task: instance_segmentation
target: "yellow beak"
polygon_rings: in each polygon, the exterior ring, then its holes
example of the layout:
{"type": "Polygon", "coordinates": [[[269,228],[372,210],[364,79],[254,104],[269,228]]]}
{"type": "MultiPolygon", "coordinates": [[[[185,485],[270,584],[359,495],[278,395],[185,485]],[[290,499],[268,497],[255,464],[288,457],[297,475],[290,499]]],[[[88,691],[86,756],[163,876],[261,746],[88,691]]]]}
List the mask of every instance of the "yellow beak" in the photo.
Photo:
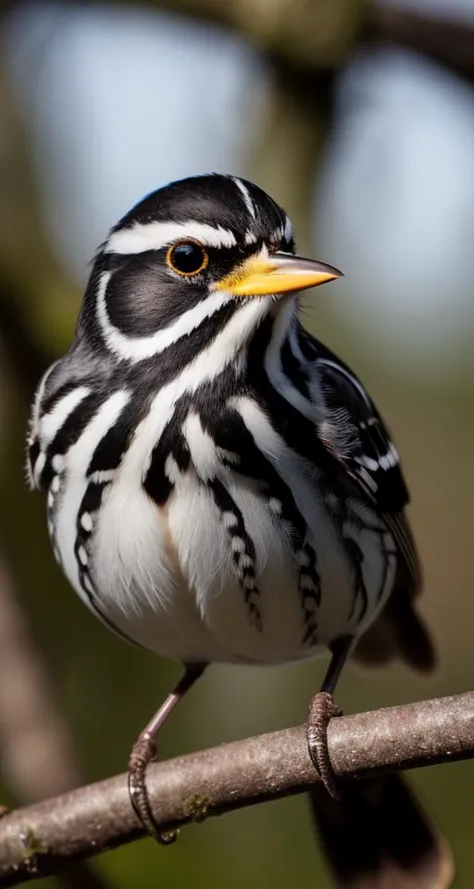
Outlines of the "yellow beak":
{"type": "Polygon", "coordinates": [[[318,286],[342,276],[342,272],[324,263],[291,254],[279,252],[265,256],[252,256],[239,267],[216,284],[215,288],[239,297],[250,296],[276,295],[291,292],[295,292],[318,286]]]}

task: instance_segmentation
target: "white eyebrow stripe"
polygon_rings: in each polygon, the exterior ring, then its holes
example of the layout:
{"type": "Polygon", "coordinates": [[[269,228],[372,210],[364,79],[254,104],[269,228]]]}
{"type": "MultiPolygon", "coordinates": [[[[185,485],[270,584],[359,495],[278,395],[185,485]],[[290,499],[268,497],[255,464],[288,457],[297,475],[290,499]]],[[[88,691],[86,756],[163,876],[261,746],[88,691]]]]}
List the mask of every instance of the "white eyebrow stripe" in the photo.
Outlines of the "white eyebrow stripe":
{"type": "Polygon", "coordinates": [[[240,191],[243,197],[245,205],[251,217],[255,220],[256,216],[255,207],[250,195],[249,191],[245,184],[237,177],[233,177],[233,181],[240,191]]]}
{"type": "Polygon", "coordinates": [[[183,337],[188,335],[207,319],[228,303],[234,299],[232,295],[221,292],[215,292],[178,316],[178,318],[169,325],[148,336],[134,337],[124,335],[111,321],[107,313],[106,295],[107,287],[111,277],[111,272],[104,272],[101,277],[97,292],[97,301],[96,308],[99,325],[108,346],[119,358],[136,363],[142,360],[155,356],[183,337]]]}
{"type": "Polygon", "coordinates": [[[190,238],[198,241],[207,246],[219,248],[224,247],[230,248],[236,246],[237,242],[232,232],[219,226],[214,226],[193,220],[179,223],[155,221],[148,223],[136,223],[131,227],[114,232],[109,238],[106,244],[105,251],[121,254],[131,254],[140,253],[151,250],[158,250],[175,241],[190,238]]]}

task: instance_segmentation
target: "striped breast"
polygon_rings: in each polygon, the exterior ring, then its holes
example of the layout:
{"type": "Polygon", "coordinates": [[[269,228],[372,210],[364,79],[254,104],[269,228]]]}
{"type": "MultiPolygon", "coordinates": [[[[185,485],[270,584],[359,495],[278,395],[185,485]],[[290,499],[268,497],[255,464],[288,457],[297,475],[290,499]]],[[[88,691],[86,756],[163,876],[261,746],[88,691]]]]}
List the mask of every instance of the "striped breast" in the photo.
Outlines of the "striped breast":
{"type": "MultiPolygon", "coordinates": [[[[310,460],[297,456],[285,434],[270,421],[269,407],[247,389],[223,387],[217,414],[212,405],[204,369],[200,376],[195,367],[145,401],[127,387],[96,390],[92,385],[65,385],[48,396],[48,377],[41,384],[34,407],[29,450],[31,481],[48,489],[48,525],[56,557],[79,595],[104,621],[126,638],[165,656],[183,660],[213,660],[273,663],[307,656],[342,633],[358,632],[377,614],[393,584],[395,561],[392,541],[380,519],[355,499],[348,498],[342,515],[339,500],[322,495],[321,474],[310,460]]],[[[212,389],[215,394],[218,377],[212,376],[212,389]]]]}

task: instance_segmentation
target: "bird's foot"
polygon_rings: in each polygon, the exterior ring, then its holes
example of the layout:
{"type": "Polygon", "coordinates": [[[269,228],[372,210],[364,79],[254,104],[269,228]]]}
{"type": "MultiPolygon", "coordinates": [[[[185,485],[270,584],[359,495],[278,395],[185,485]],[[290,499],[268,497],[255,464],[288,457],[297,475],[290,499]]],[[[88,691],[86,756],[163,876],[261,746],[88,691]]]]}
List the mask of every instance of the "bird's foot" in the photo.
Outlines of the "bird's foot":
{"type": "Polygon", "coordinates": [[[342,711],[335,703],[332,695],[323,691],[315,695],[310,704],[307,727],[307,739],[309,754],[324,786],[331,797],[336,800],[341,799],[336,779],[330,759],[328,747],[327,729],[332,718],[342,715],[342,711]]]}
{"type": "Polygon", "coordinates": [[[138,819],[149,835],[162,845],[169,845],[177,839],[178,831],[161,832],[155,822],[146,783],[146,771],[149,764],[157,760],[156,744],[154,738],[150,733],[145,731],[139,736],[132,749],[130,756],[128,770],[128,785],[131,804],[138,819]]]}

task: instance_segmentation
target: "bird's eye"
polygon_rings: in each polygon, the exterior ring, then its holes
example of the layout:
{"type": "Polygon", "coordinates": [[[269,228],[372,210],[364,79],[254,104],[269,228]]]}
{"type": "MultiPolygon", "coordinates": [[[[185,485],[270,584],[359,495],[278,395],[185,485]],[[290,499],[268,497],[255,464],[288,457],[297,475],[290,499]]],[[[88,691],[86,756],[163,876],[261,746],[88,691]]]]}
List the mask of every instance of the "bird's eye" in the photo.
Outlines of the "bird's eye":
{"type": "Polygon", "coordinates": [[[167,254],[166,259],[167,263],[172,270],[183,276],[193,276],[204,270],[208,263],[208,254],[202,245],[197,242],[191,241],[184,241],[170,247],[167,254]]]}

